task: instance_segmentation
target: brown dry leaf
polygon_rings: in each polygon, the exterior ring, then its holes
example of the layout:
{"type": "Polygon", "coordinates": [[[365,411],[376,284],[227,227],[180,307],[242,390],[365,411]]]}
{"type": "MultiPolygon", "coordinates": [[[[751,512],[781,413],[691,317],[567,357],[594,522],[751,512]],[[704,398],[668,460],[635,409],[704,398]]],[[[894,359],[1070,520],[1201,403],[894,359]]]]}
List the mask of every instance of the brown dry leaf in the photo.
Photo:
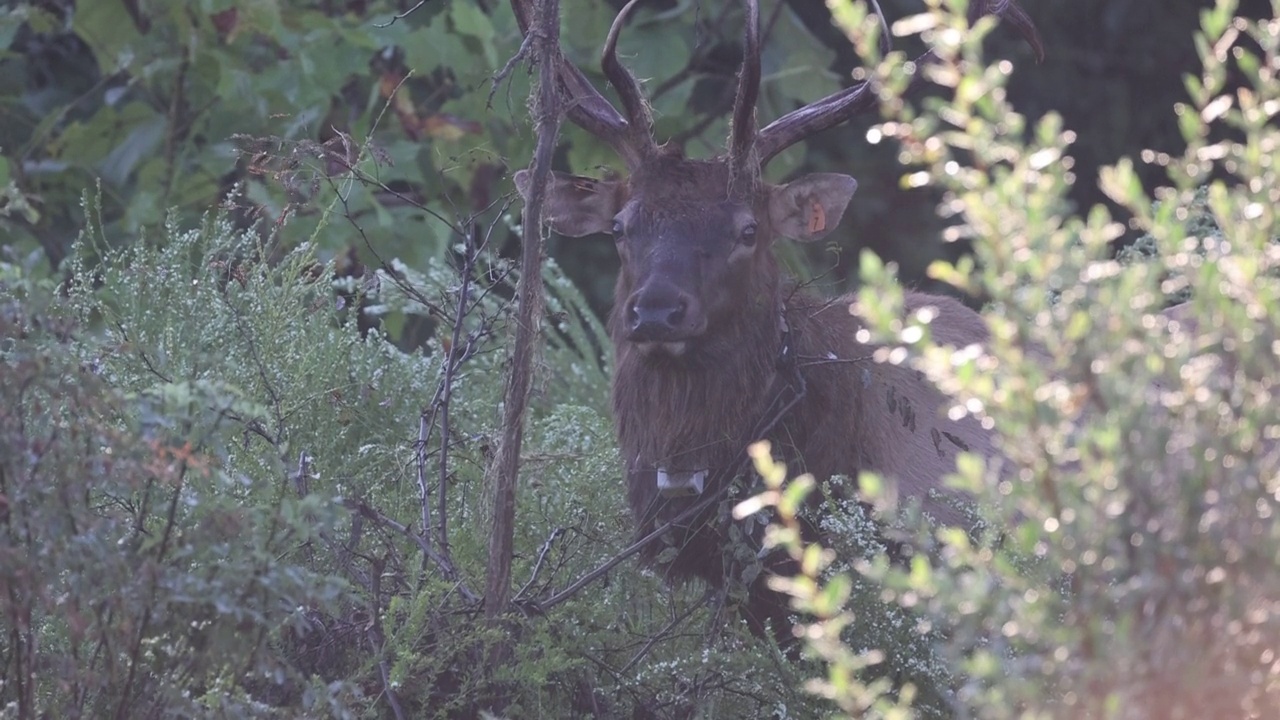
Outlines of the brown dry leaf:
{"type": "Polygon", "coordinates": [[[238,8],[232,7],[219,12],[212,14],[210,18],[216,30],[225,44],[231,44],[234,40],[238,33],[239,27],[238,8]]]}
{"type": "Polygon", "coordinates": [[[410,138],[416,140],[421,137],[421,129],[423,122],[417,115],[409,88],[403,85],[404,75],[393,72],[384,72],[379,79],[379,88],[381,96],[390,100],[391,107],[410,138]]]}
{"type": "Polygon", "coordinates": [[[479,122],[446,113],[441,113],[428,116],[423,120],[422,129],[430,138],[454,142],[460,140],[468,134],[476,135],[482,133],[482,127],[479,122]]]}

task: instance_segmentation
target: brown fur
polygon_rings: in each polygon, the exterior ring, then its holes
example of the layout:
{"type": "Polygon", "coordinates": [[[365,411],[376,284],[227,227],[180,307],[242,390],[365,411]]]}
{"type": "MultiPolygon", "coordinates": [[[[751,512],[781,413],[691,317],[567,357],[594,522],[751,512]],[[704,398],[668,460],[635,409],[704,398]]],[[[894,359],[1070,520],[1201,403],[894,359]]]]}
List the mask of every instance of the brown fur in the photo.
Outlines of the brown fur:
{"type": "MultiPolygon", "coordinates": [[[[783,337],[787,336],[808,392],[769,435],[794,472],[804,469],[820,478],[875,469],[897,483],[902,496],[915,500],[940,523],[967,524],[966,513],[940,483],[962,448],[991,455],[991,436],[971,417],[952,422],[942,415],[946,400],[913,369],[874,360],[876,348],[857,340],[861,320],[850,313],[851,297],[824,300],[793,289],[772,255],[772,241],[779,236],[806,243],[823,238],[837,226],[858,183],[846,175],[814,174],[780,187],[764,183],[759,172],[771,157],[807,135],[839,123],[867,107],[868,85],[855,86],[787,115],[756,132],[755,113],[761,72],[758,3],[747,0],[744,52],[727,156],[709,160],[686,160],[677,149],[657,146],[639,82],[616,60],[616,41],[627,12],[618,15],[602,53],[602,70],[623,101],[624,117],[569,63],[560,57],[557,78],[571,99],[566,111],[571,120],[614,147],[631,173],[630,179],[605,181],[557,174],[548,186],[546,216],[557,231],[575,237],[613,231],[622,263],[609,327],[617,361],[612,394],[617,433],[626,468],[628,495],[641,534],[690,505],[688,499],[661,499],[655,481],[659,469],[674,473],[731,469],[742,455],[744,440],[769,411],[783,337]]],[[[717,585],[724,583],[727,528],[713,508],[672,539],[679,551],[664,563],[672,576],[699,576],[717,585]]],[[[987,339],[982,319],[955,300],[910,293],[907,311],[934,304],[939,312],[933,332],[936,341],[961,346],[987,339]]],[[[989,12],[1011,21],[1041,55],[1036,28],[1013,0],[979,1],[971,9],[971,20],[989,12]]],[[[753,627],[760,631],[764,618],[785,619],[783,601],[758,582],[750,590],[753,627]]],[[[529,33],[528,6],[515,2],[522,33],[529,33]]],[[[525,170],[515,174],[516,186],[527,199],[530,175],[525,170]]]]}
{"type": "MultiPolygon", "coordinates": [[[[821,480],[836,474],[855,476],[861,470],[879,471],[898,483],[902,496],[922,501],[924,509],[942,523],[965,524],[965,515],[941,486],[941,478],[953,468],[960,444],[979,453],[991,454],[990,436],[971,417],[954,423],[941,415],[947,403],[936,390],[913,369],[873,360],[875,347],[857,342],[856,335],[863,323],[849,311],[853,297],[825,301],[807,294],[795,294],[786,304],[786,315],[806,386],[805,396],[774,435],[775,446],[786,448],[793,472],[808,471],[821,480]],[[933,430],[948,434],[935,444],[933,430]]],[[[781,342],[780,313],[770,308],[782,306],[781,290],[776,288],[769,294],[777,300],[734,319],[733,327],[721,328],[724,340],[707,343],[693,359],[648,356],[622,338],[616,310],[610,321],[617,357],[613,386],[613,406],[620,446],[627,466],[629,500],[638,520],[644,519],[659,501],[654,482],[635,477],[659,467],[678,470],[716,469],[733,464],[744,450],[733,442],[747,434],[764,414],[781,342]]],[[[935,336],[957,346],[986,340],[986,330],[979,317],[954,299],[913,293],[907,299],[909,310],[929,304],[939,308],[935,336]]],[[[630,295],[630,288],[620,281],[618,295],[630,295]]]]}
{"type": "MultiPolygon", "coordinates": [[[[854,477],[862,470],[878,471],[895,484],[901,498],[918,503],[937,522],[968,527],[970,520],[962,499],[942,486],[942,478],[954,468],[957,453],[965,449],[991,455],[991,435],[974,419],[948,420],[946,399],[913,368],[874,360],[876,347],[856,339],[863,322],[851,312],[853,297],[824,299],[795,288],[774,259],[772,242],[780,234],[814,241],[829,232],[839,220],[856,183],[842,176],[816,175],[785,186],[731,182],[724,160],[696,161],[665,154],[637,169],[630,180],[602,181],[558,175],[551,182],[548,209],[553,227],[567,235],[585,235],[620,223],[619,253],[622,261],[609,328],[616,355],[612,399],[617,435],[626,470],[628,498],[641,536],[687,508],[699,498],[662,498],[656,486],[656,470],[693,472],[731,467],[743,456],[743,440],[767,413],[780,354],[784,317],[806,394],[768,437],[794,474],[806,470],[822,481],[837,473],[854,477]],[[688,312],[661,342],[635,340],[627,309],[647,294],[668,300],[679,296],[688,312]],[[754,241],[743,241],[743,227],[755,223],[754,241]],[[807,221],[809,212],[820,213],[825,223],[807,221]]],[[[728,528],[712,508],[671,539],[679,551],[661,566],[672,580],[695,575],[717,585],[725,583],[728,528]]],[[[929,305],[937,309],[932,332],[938,342],[959,346],[984,342],[988,330],[979,316],[953,298],[907,293],[907,313],[929,305]]],[[[778,626],[786,618],[785,602],[758,582],[752,589],[748,615],[757,631],[768,617],[778,626]]],[[[647,561],[655,564],[665,546],[651,546],[647,561]]]]}

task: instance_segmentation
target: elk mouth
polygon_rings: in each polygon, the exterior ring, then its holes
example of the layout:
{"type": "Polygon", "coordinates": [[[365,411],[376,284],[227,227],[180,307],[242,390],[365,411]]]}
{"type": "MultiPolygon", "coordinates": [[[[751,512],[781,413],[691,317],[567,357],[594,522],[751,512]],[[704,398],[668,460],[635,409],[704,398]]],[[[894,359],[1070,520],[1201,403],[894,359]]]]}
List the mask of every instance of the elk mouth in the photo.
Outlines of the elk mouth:
{"type": "Polygon", "coordinates": [[[655,341],[633,341],[633,343],[645,356],[660,355],[666,355],[675,358],[683,356],[689,350],[689,343],[685,341],[657,342],[655,341]]]}

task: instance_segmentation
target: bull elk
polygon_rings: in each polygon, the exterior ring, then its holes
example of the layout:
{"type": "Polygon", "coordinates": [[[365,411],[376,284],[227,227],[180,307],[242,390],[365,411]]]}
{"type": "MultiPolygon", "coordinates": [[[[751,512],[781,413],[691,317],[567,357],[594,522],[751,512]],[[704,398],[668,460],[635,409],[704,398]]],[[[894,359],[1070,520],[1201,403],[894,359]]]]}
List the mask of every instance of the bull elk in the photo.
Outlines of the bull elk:
{"type": "MultiPolygon", "coordinates": [[[[735,467],[760,426],[790,464],[822,478],[872,469],[896,481],[901,496],[917,500],[937,523],[968,524],[964,502],[941,484],[961,450],[992,454],[992,436],[973,418],[950,420],[941,413],[947,400],[912,368],[871,360],[876,348],[859,338],[864,323],[850,311],[853,297],[822,298],[809,293],[784,276],[772,248],[778,238],[814,243],[836,228],[858,184],[851,176],[820,172],[779,186],[762,181],[762,168],[781,151],[874,105],[875,95],[864,82],[794,111],[757,131],[755,113],[761,73],[758,5],[747,0],[744,51],[726,153],[711,159],[690,159],[670,144],[658,145],[653,136],[653,120],[639,83],[615,56],[619,33],[635,0],[616,16],[602,53],[603,72],[621,100],[623,115],[562,55],[555,70],[571,121],[607,142],[624,161],[629,178],[597,179],[556,173],[549,181],[544,211],[553,230],[572,237],[611,233],[622,262],[608,327],[616,358],[611,403],[625,471],[628,500],[641,536],[723,488],[725,469],[735,467]],[[760,421],[777,410],[781,397],[791,406],[769,428],[760,421]]],[[[728,528],[710,503],[675,536],[675,557],[651,543],[644,559],[674,579],[700,577],[716,586],[726,582],[728,528]]],[[[988,334],[982,318],[953,298],[907,292],[907,311],[933,309],[934,338],[959,347],[984,341],[988,334]]],[[[760,578],[751,585],[745,614],[753,631],[762,632],[768,619],[785,623],[786,605],[760,578]]],[[[1040,55],[1040,42],[1033,24],[1013,0],[974,0],[970,14],[996,13],[1015,25],[1040,55]]],[[[528,32],[531,13],[520,1],[513,3],[523,31],[528,32]]],[[[531,174],[520,170],[514,179],[527,199],[531,174]]]]}

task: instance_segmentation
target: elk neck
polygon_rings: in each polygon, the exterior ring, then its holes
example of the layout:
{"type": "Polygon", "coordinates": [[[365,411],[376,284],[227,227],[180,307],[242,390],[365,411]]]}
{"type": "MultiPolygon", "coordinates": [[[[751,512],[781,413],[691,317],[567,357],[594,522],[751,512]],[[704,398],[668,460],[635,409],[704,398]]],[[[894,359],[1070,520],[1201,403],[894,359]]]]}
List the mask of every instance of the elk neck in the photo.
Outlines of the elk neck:
{"type": "MultiPolygon", "coordinates": [[[[677,357],[663,352],[646,352],[626,340],[616,303],[610,318],[610,333],[614,342],[616,362],[612,395],[615,421],[620,446],[628,469],[646,471],[661,469],[682,472],[714,470],[733,464],[740,457],[742,441],[761,420],[777,391],[775,382],[784,344],[793,342],[776,278],[759,286],[755,301],[746,303],[730,316],[712,319],[707,333],[690,344],[687,352],[677,357]]],[[[629,289],[619,288],[619,297],[625,297],[629,289]]]]}

